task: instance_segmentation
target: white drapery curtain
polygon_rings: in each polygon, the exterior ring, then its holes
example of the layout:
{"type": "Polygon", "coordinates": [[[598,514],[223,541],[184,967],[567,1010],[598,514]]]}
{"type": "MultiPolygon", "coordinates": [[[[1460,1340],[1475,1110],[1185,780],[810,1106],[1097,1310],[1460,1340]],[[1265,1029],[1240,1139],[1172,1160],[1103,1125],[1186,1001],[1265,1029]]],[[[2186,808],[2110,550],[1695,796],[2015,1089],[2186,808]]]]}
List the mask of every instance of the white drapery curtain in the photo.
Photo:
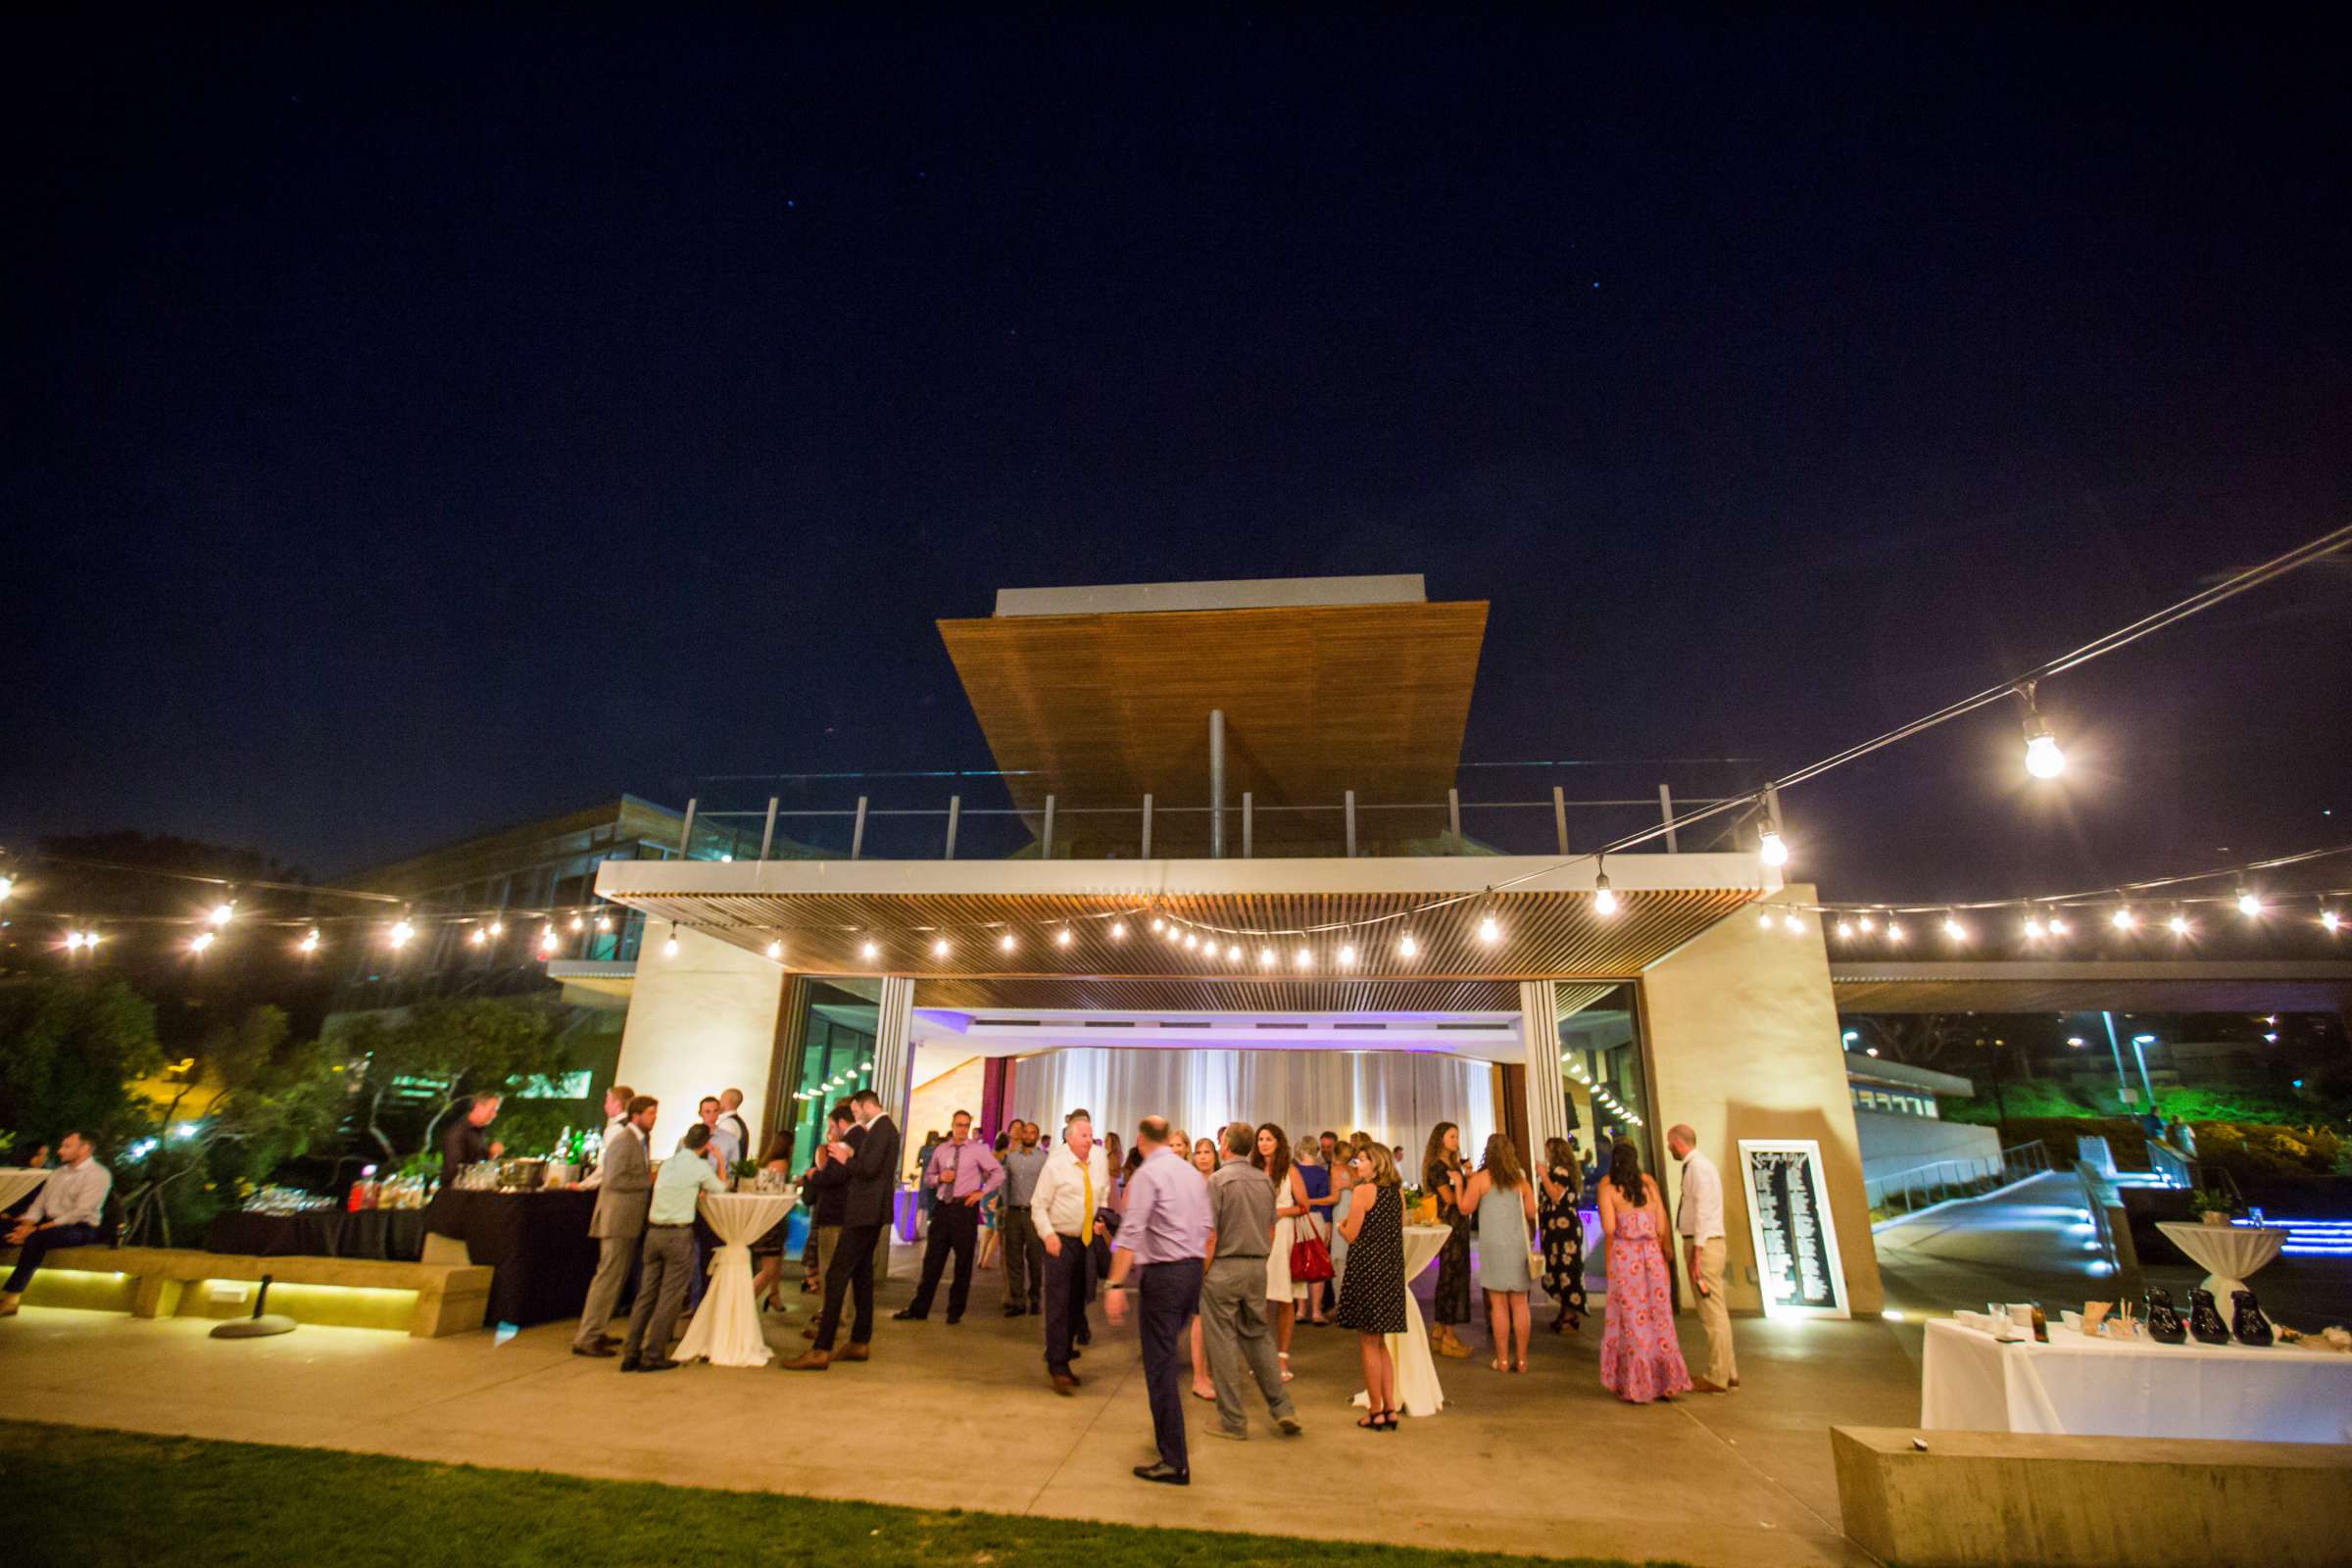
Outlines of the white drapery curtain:
{"type": "Polygon", "coordinates": [[[1346,1136],[1359,1129],[1407,1151],[1406,1181],[1416,1183],[1424,1142],[1435,1123],[1451,1120],[1461,1128],[1463,1152],[1474,1160],[1494,1126],[1494,1068],[1487,1062],[1427,1054],[1316,1051],[1071,1048],[1021,1058],[1014,1069],[1009,1113],[1054,1131],[1072,1108],[1089,1109],[1098,1135],[1114,1129],[1131,1148],[1139,1119],[1158,1113],[1197,1137],[1211,1136],[1228,1121],[1275,1122],[1295,1139],[1332,1129],[1346,1136]]]}

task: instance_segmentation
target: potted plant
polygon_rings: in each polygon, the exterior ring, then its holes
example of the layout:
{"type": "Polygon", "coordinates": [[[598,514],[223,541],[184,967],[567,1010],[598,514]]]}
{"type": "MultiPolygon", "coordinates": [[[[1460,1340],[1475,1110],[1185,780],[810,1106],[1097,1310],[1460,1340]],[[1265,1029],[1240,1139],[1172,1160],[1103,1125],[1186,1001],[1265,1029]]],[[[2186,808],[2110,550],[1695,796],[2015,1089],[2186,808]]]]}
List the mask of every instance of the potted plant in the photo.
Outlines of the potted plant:
{"type": "Polygon", "coordinates": [[[760,1167],[758,1160],[742,1158],[734,1161],[730,1167],[731,1186],[738,1192],[748,1190],[746,1184],[756,1182],[760,1167]]]}
{"type": "Polygon", "coordinates": [[[2190,1209],[2200,1214],[2202,1223],[2209,1225],[2226,1226],[2230,1223],[2235,1204],[2225,1191],[2201,1189],[2191,1189],[2188,1196],[2190,1209]]]}

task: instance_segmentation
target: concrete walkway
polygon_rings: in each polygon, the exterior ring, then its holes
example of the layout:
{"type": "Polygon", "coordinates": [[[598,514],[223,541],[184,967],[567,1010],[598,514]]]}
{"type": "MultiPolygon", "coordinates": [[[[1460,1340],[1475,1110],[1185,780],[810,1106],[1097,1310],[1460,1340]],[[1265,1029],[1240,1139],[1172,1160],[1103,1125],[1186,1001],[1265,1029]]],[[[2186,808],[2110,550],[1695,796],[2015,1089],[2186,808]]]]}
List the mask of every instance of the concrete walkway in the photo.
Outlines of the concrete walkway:
{"type": "Polygon", "coordinates": [[[1877,1255],[1888,1306],[1912,1313],[1948,1313],[1959,1306],[1982,1309],[1989,1299],[2080,1303],[2085,1299],[2112,1298],[2117,1286],[2097,1246],[2079,1181],[2071,1174],[2049,1173],[1983,1198],[1941,1204],[1916,1218],[1885,1226],[1876,1232],[1877,1255]]]}
{"type": "MultiPolygon", "coordinates": [[[[383,1332],[311,1327],[264,1341],[212,1342],[207,1323],[29,1307],[0,1327],[0,1416],[852,1499],[1518,1552],[1661,1558],[1740,1568],[1871,1562],[1840,1534],[1827,1427],[1916,1423],[1918,1328],[1894,1323],[1739,1323],[1743,1389],[1642,1409],[1620,1405],[1596,1384],[1597,1319],[1579,1337],[1540,1340],[1530,1375],[1497,1375],[1480,1362],[1440,1361],[1450,1408],[1388,1438],[1353,1431],[1347,1399],[1356,1387],[1354,1337],[1335,1328],[1297,1332],[1294,1392],[1310,1430],[1297,1441],[1275,1437],[1259,1409],[1249,1445],[1218,1442],[1212,1405],[1189,1399],[1195,1484],[1186,1492],[1145,1487],[1127,1469],[1151,1458],[1149,1418],[1133,1333],[1098,1333],[1077,1398],[1057,1397],[1043,1380],[1037,1318],[1002,1319],[996,1280],[984,1274],[962,1325],[881,1323],[872,1363],[811,1375],[697,1366],[657,1377],[619,1378],[612,1363],[568,1355],[569,1325],[546,1324],[498,1345],[488,1333],[422,1342],[383,1332]],[[1370,1492],[1343,1482],[1342,1467],[1372,1452],[1396,1484],[1370,1492]]],[[[778,1348],[799,1349],[799,1310],[768,1328],[778,1348]]]]}

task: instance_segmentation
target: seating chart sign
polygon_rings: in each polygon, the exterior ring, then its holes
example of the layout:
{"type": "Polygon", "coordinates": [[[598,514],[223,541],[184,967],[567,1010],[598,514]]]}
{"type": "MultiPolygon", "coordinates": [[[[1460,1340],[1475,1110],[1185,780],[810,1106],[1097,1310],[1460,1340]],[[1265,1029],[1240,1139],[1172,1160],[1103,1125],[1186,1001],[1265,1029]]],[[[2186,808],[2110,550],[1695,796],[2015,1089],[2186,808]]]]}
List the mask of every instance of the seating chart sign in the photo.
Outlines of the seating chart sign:
{"type": "Polygon", "coordinates": [[[1757,1270],[1767,1317],[1850,1317],[1818,1142],[1810,1140],[1740,1140],[1739,1147],[1757,1270]]]}

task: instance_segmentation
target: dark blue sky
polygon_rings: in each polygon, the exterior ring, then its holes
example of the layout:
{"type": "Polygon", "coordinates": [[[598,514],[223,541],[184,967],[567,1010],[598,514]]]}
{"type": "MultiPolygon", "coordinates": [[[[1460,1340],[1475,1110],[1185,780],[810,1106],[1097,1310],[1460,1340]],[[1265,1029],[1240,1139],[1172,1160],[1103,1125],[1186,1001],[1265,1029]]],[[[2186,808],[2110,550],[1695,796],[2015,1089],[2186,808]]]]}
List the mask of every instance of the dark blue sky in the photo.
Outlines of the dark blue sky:
{"type": "MultiPolygon", "coordinates": [[[[251,844],[323,872],[626,788],[675,802],[699,773],[986,762],[931,618],[987,613],[995,586],[1422,570],[1434,596],[1494,601],[1469,758],[1755,756],[1777,771],[1971,690],[2352,516],[2345,147],[2334,55],[2319,24],[1368,24],[756,26],[672,8],[642,22],[301,19],[158,30],[92,14],[21,36],[11,146],[4,644],[16,695],[0,775],[0,840],[122,825],[251,844]]],[[[2061,795],[2020,796],[2014,716],[1984,714],[1788,801],[1806,870],[1845,897],[1955,897],[2063,888],[2350,838],[2352,567],[2327,564],[2044,691],[2081,763],[2061,795]]]]}

